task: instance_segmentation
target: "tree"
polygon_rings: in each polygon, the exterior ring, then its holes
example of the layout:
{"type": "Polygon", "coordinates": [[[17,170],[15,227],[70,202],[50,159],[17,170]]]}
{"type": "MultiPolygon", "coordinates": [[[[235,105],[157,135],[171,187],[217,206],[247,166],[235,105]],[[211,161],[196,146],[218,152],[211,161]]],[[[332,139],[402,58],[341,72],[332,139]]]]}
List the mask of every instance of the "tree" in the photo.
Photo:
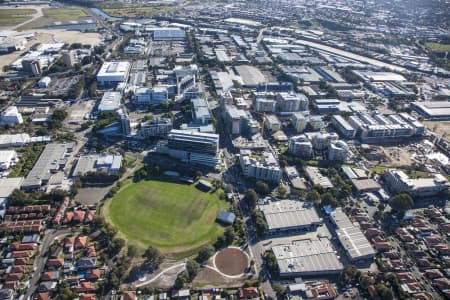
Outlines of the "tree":
{"type": "Polygon", "coordinates": [[[337,207],[339,204],[335,197],[330,193],[328,192],[324,194],[323,194],[321,198],[322,198],[322,203],[325,207],[325,205],[329,205],[335,207],[337,207]]]}
{"type": "Polygon", "coordinates": [[[53,189],[50,193],[46,195],[46,198],[51,201],[54,202],[62,202],[65,197],[69,196],[69,193],[67,191],[60,189],[53,189]]]}
{"type": "Polygon", "coordinates": [[[76,295],[72,292],[69,285],[67,281],[65,281],[60,285],[58,296],[59,294],[60,299],[65,300],[69,300],[74,299],[76,295]]]}
{"type": "Polygon", "coordinates": [[[68,115],[66,111],[61,109],[55,109],[53,113],[51,119],[52,119],[53,127],[56,128],[60,128],[62,124],[62,122],[67,116],[68,115]]]}
{"type": "Polygon", "coordinates": [[[279,299],[284,299],[285,297],[286,291],[284,287],[279,283],[277,283],[273,285],[273,290],[274,290],[276,294],[279,299]]]}
{"type": "Polygon", "coordinates": [[[391,300],[393,299],[393,295],[392,290],[385,285],[386,284],[380,283],[376,285],[376,290],[379,295],[380,295],[381,299],[386,300],[391,300]]]}
{"type": "Polygon", "coordinates": [[[373,283],[373,281],[372,277],[366,275],[362,275],[361,277],[360,275],[359,282],[362,289],[367,290],[369,286],[373,283]]]}
{"type": "Polygon", "coordinates": [[[114,238],[111,242],[109,246],[109,253],[110,257],[113,257],[118,254],[125,245],[125,240],[124,240],[120,238],[114,238]]]}
{"type": "Polygon", "coordinates": [[[82,43],[76,42],[78,43],[72,43],[69,48],[69,49],[73,50],[71,49],[81,49],[82,47],[82,43]]]}
{"type": "Polygon", "coordinates": [[[132,245],[128,245],[127,252],[127,256],[130,257],[136,257],[138,253],[138,250],[136,246],[132,245]]]}
{"type": "Polygon", "coordinates": [[[268,270],[272,275],[273,276],[277,276],[279,273],[279,267],[275,256],[273,252],[273,251],[269,250],[271,251],[266,251],[264,255],[264,260],[266,264],[268,270]]]}
{"type": "Polygon", "coordinates": [[[22,206],[26,204],[28,200],[28,195],[22,191],[18,189],[15,189],[10,195],[8,198],[9,202],[10,205],[15,206],[22,206]]]}
{"type": "Polygon", "coordinates": [[[89,88],[89,89],[88,93],[89,97],[93,97],[97,96],[97,81],[94,80],[91,84],[89,88]]]}
{"type": "Polygon", "coordinates": [[[253,209],[255,208],[258,200],[258,196],[254,189],[248,189],[245,193],[243,200],[253,209]]]}
{"type": "Polygon", "coordinates": [[[148,264],[149,264],[155,268],[158,268],[159,266],[162,262],[164,258],[163,254],[156,248],[152,246],[149,246],[145,251],[143,255],[143,256],[148,264]]]}
{"type": "Polygon", "coordinates": [[[287,193],[288,193],[287,189],[281,182],[278,187],[278,196],[283,199],[287,197],[287,193]]]}
{"type": "Polygon", "coordinates": [[[320,205],[321,203],[321,198],[319,193],[315,190],[311,190],[307,195],[307,200],[310,201],[314,202],[315,205],[320,205]]]}
{"type": "Polygon", "coordinates": [[[218,237],[216,243],[214,245],[216,249],[219,249],[225,246],[226,246],[226,239],[224,235],[222,235],[218,237]]]}
{"type": "Polygon", "coordinates": [[[267,195],[269,192],[269,187],[265,182],[261,181],[257,181],[256,184],[256,190],[259,194],[263,195],[267,195]]]}
{"type": "Polygon", "coordinates": [[[81,64],[84,66],[89,64],[93,62],[93,57],[91,56],[86,56],[81,60],[81,64]]]}
{"type": "Polygon", "coordinates": [[[198,254],[196,258],[196,261],[200,263],[207,261],[215,252],[215,248],[210,245],[205,245],[207,246],[204,246],[200,249],[198,254]]]}
{"type": "Polygon", "coordinates": [[[175,289],[179,289],[183,288],[184,284],[188,282],[188,276],[187,272],[183,272],[179,274],[178,275],[175,281],[174,286],[175,289]]]}
{"type": "Polygon", "coordinates": [[[392,208],[402,214],[409,209],[413,208],[414,202],[414,201],[410,195],[405,193],[401,193],[397,195],[393,197],[392,197],[389,203],[392,208]]]}
{"type": "Polygon", "coordinates": [[[74,181],[74,182],[72,186],[72,195],[76,195],[77,194],[79,189],[82,187],[82,183],[80,179],[80,178],[77,177],[74,181]]]}
{"type": "Polygon", "coordinates": [[[191,281],[194,279],[198,272],[200,267],[199,268],[199,264],[195,261],[191,259],[189,259],[186,263],[186,271],[190,282],[191,281]]]}
{"type": "Polygon", "coordinates": [[[198,170],[197,172],[196,170],[195,177],[196,179],[200,179],[203,175],[203,173],[202,172],[198,170]]]}
{"type": "Polygon", "coordinates": [[[268,229],[268,226],[264,218],[263,214],[259,211],[255,210],[252,214],[252,218],[254,225],[256,231],[259,236],[264,236],[266,233],[268,229]]]}
{"type": "Polygon", "coordinates": [[[227,245],[231,245],[235,238],[235,233],[233,227],[229,226],[231,227],[227,227],[224,233],[225,238],[226,242],[227,245]]]}
{"type": "Polygon", "coordinates": [[[342,272],[343,280],[346,282],[351,282],[357,278],[359,273],[358,269],[353,265],[345,265],[343,270],[342,272]]]}

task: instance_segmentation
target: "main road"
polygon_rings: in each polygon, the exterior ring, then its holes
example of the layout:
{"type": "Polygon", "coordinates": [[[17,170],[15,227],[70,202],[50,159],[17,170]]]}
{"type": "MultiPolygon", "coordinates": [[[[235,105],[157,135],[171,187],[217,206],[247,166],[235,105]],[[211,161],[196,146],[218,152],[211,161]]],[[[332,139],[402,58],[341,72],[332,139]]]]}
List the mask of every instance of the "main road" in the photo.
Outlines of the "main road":
{"type": "Polygon", "coordinates": [[[370,64],[379,67],[383,68],[387,68],[393,71],[402,72],[408,72],[405,68],[395,65],[387,63],[374,59],[357,54],[348,51],[342,50],[318,43],[304,40],[297,40],[293,43],[306,46],[324,51],[329,53],[339,55],[351,59],[361,62],[370,64]]]}

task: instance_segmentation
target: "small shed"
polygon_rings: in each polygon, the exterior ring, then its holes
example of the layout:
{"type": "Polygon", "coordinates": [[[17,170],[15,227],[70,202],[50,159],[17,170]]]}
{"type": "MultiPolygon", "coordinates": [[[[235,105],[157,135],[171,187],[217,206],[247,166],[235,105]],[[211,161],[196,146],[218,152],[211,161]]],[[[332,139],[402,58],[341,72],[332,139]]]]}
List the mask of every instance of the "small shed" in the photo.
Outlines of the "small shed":
{"type": "Polygon", "coordinates": [[[220,223],[224,224],[231,225],[234,223],[236,217],[234,213],[230,212],[222,211],[218,213],[217,220],[220,223]]]}
{"type": "Polygon", "coordinates": [[[209,181],[203,180],[199,180],[197,184],[196,183],[196,187],[200,190],[204,192],[207,192],[211,190],[212,189],[212,185],[209,181]]]}

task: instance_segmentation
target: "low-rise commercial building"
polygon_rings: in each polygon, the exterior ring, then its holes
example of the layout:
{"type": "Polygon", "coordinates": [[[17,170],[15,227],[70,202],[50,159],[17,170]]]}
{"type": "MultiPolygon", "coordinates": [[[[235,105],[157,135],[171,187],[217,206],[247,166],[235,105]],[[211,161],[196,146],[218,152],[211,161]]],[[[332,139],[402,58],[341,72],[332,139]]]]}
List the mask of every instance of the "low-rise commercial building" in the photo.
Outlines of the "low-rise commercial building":
{"type": "Polygon", "coordinates": [[[307,190],[307,187],[305,183],[305,179],[301,177],[300,176],[297,170],[294,166],[287,166],[283,169],[291,185],[291,187],[297,190],[307,190]]]}
{"type": "Polygon", "coordinates": [[[285,277],[311,276],[335,274],[339,274],[343,269],[343,265],[336,254],[331,242],[327,239],[323,239],[315,240],[310,239],[297,241],[291,244],[275,246],[271,248],[277,260],[280,272],[280,276],[285,277]]]}
{"type": "Polygon", "coordinates": [[[351,261],[370,260],[376,255],[376,252],[359,227],[353,224],[346,214],[342,210],[341,208],[336,208],[330,215],[330,219],[336,227],[336,234],[341,245],[345,251],[348,257],[351,261]]]}
{"type": "Polygon", "coordinates": [[[378,114],[371,115],[364,113],[358,113],[355,115],[349,117],[349,122],[352,127],[356,129],[358,137],[365,142],[381,142],[396,139],[408,138],[416,134],[417,131],[415,127],[414,123],[409,123],[402,118],[396,115],[389,115],[388,117],[378,114]]]}
{"type": "Polygon", "coordinates": [[[14,125],[21,124],[23,123],[23,119],[16,106],[10,106],[2,112],[0,116],[0,123],[5,124],[14,125]]]}
{"type": "Polygon", "coordinates": [[[317,281],[308,281],[300,283],[290,284],[288,287],[288,295],[289,299],[296,300],[319,300],[317,299],[326,300],[330,300],[335,299],[338,295],[334,285],[327,280],[321,280],[317,281]]]}
{"type": "Polygon", "coordinates": [[[313,186],[317,185],[323,188],[331,188],[334,186],[333,185],[328,177],[324,176],[321,172],[319,168],[310,166],[305,166],[304,169],[307,178],[311,181],[312,185],[313,186]]]}
{"type": "Polygon", "coordinates": [[[163,102],[168,101],[168,91],[167,87],[163,86],[153,86],[155,87],[147,88],[140,88],[136,90],[135,95],[136,104],[144,106],[145,105],[153,105],[163,103],[163,102]]]}
{"type": "Polygon", "coordinates": [[[406,173],[401,170],[391,169],[386,172],[384,177],[387,183],[392,191],[397,193],[402,192],[409,192],[412,196],[421,197],[433,196],[445,190],[449,189],[450,185],[449,181],[441,174],[436,174],[429,178],[418,178],[414,179],[409,177],[406,173]]]}
{"type": "Polygon", "coordinates": [[[282,232],[294,232],[314,230],[322,223],[322,219],[318,215],[312,203],[292,200],[269,201],[264,204],[260,204],[258,207],[263,214],[268,226],[268,234],[276,234],[282,232]]]}
{"type": "Polygon", "coordinates": [[[337,130],[340,135],[345,138],[351,139],[355,138],[356,132],[356,131],[342,116],[338,115],[333,115],[331,121],[334,126],[337,130]]]}
{"type": "Polygon", "coordinates": [[[20,134],[15,134],[9,135],[11,134],[6,134],[0,135],[0,148],[16,147],[20,147],[25,145],[29,143],[31,138],[28,134],[24,133],[20,134]]]}
{"type": "Polygon", "coordinates": [[[421,114],[424,118],[432,120],[450,120],[450,101],[433,101],[431,102],[414,102],[410,104],[411,108],[421,114]]]}
{"type": "Polygon", "coordinates": [[[4,178],[0,178],[0,218],[4,218],[6,211],[6,207],[8,202],[8,198],[15,189],[20,189],[22,183],[24,179],[23,177],[10,177],[12,178],[2,177],[4,178]]]}
{"type": "Polygon", "coordinates": [[[37,190],[48,183],[54,174],[63,169],[67,162],[66,154],[72,151],[73,147],[73,143],[54,143],[46,145],[38,160],[33,167],[23,182],[21,188],[24,190],[37,190]]]}
{"type": "Polygon", "coordinates": [[[17,152],[13,150],[2,150],[4,151],[0,151],[0,171],[8,170],[11,167],[15,165],[18,161],[18,159],[17,152]]]}
{"type": "Polygon", "coordinates": [[[162,137],[167,136],[172,129],[173,127],[172,120],[169,118],[155,118],[145,123],[141,123],[141,127],[140,132],[142,136],[146,138],[153,137],[162,137]]]}
{"type": "Polygon", "coordinates": [[[153,31],[153,40],[156,41],[182,41],[186,39],[186,33],[184,30],[176,28],[156,28],[152,29],[146,28],[146,30],[150,30],[153,31]]]}
{"type": "Polygon", "coordinates": [[[327,114],[337,112],[341,109],[340,108],[341,101],[337,99],[316,99],[314,100],[313,101],[313,106],[315,110],[318,114],[327,114]]]}
{"type": "Polygon", "coordinates": [[[122,165],[123,157],[120,155],[89,155],[87,156],[83,156],[79,158],[73,171],[73,176],[84,176],[90,172],[104,172],[110,175],[118,174],[122,165]]]}
{"type": "Polygon", "coordinates": [[[212,115],[211,114],[207,100],[203,98],[195,98],[191,100],[191,106],[192,120],[197,124],[201,124],[205,125],[211,123],[213,119],[212,115]]]}
{"type": "Polygon", "coordinates": [[[109,92],[105,92],[98,106],[98,110],[100,113],[105,112],[114,112],[121,108],[121,101],[122,95],[118,92],[111,92],[107,91],[109,92]]]}
{"type": "Polygon", "coordinates": [[[131,65],[128,61],[122,61],[118,62],[105,62],[97,74],[97,80],[101,86],[115,86],[122,82],[127,82],[129,76],[131,65]]]}

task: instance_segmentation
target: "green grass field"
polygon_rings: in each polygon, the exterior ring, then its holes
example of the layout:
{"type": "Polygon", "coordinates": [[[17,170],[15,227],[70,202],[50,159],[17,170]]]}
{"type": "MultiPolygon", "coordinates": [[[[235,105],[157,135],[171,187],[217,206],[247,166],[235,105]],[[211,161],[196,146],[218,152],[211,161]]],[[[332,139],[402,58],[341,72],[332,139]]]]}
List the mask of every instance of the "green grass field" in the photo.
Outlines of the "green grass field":
{"type": "Polygon", "coordinates": [[[24,17],[2,17],[4,16],[0,17],[0,26],[16,25],[24,22],[28,20],[30,18],[24,17]]]}
{"type": "Polygon", "coordinates": [[[158,247],[162,252],[175,254],[179,256],[189,255],[203,245],[214,242],[223,231],[222,227],[214,222],[219,210],[227,208],[227,203],[221,200],[214,194],[201,192],[192,185],[187,185],[158,181],[142,181],[137,183],[131,183],[118,192],[113,198],[107,201],[103,210],[106,219],[117,227],[120,234],[130,242],[143,249],[151,245],[158,247]]]}
{"type": "Polygon", "coordinates": [[[35,20],[20,27],[19,30],[27,30],[37,28],[43,28],[47,26],[51,26],[57,24],[59,25],[64,24],[69,24],[73,21],[76,21],[88,18],[90,15],[84,9],[75,7],[69,7],[65,8],[43,8],[41,12],[45,15],[35,20]]]}
{"type": "Polygon", "coordinates": [[[450,52],[450,44],[443,44],[437,43],[429,42],[425,44],[425,47],[435,52],[450,52]]]}
{"type": "Polygon", "coordinates": [[[151,5],[132,3],[105,2],[104,3],[100,3],[95,6],[104,11],[107,15],[118,17],[149,17],[166,12],[171,9],[171,6],[161,5],[151,5]]]}
{"type": "Polygon", "coordinates": [[[32,9],[0,9],[0,26],[4,26],[13,25],[19,24],[25,21],[30,19],[32,15],[36,13],[36,10],[32,9]]]}
{"type": "Polygon", "coordinates": [[[32,15],[36,13],[36,10],[32,9],[0,9],[0,17],[4,17],[17,16],[21,16],[32,15]]]}
{"type": "Polygon", "coordinates": [[[75,8],[46,8],[48,9],[43,9],[43,12],[45,16],[56,20],[76,20],[76,19],[89,16],[83,9],[75,8]]]}

